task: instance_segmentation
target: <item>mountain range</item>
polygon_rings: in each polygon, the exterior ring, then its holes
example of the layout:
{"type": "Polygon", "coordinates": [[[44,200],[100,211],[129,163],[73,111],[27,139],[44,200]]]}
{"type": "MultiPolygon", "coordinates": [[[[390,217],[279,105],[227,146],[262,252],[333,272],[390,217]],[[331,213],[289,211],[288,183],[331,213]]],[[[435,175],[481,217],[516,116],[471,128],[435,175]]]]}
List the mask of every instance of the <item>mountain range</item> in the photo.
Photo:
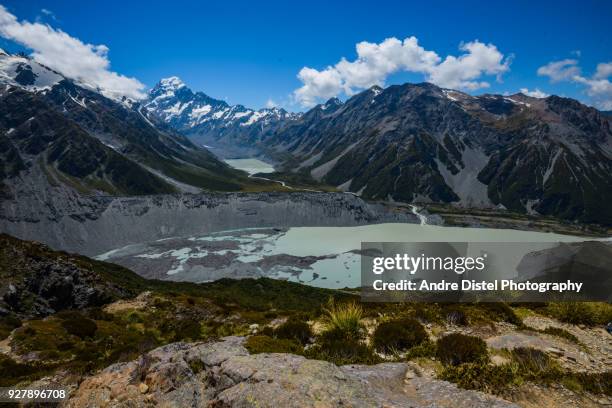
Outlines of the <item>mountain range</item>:
{"type": "Polygon", "coordinates": [[[262,180],[250,178],[226,165],[221,158],[262,157],[272,161],[280,173],[332,186],[366,199],[423,203],[446,203],[468,208],[500,208],[533,215],[544,215],[583,222],[612,225],[612,163],[612,129],[609,115],[571,99],[554,96],[539,99],[520,94],[475,96],[427,83],[372,87],[343,101],[334,98],[303,113],[291,113],[279,108],[254,110],[215,99],[201,92],[193,92],[177,77],[162,79],[142,102],[102,94],[91,86],[73,81],[23,55],[10,55],[0,50],[0,191],[4,198],[45,200],[63,195],[133,195],[209,191],[236,191],[261,188],[262,180]]]}
{"type": "MultiPolygon", "coordinates": [[[[606,204],[612,197],[612,133],[609,116],[572,99],[555,96],[540,99],[520,94],[474,96],[428,83],[396,85],[384,89],[374,86],[342,102],[334,98],[300,115],[290,115],[283,111],[253,111],[238,105],[231,107],[200,93],[194,94],[176,77],[160,81],[151,93],[151,101],[144,104],[152,114],[197,141],[203,140],[215,146],[237,146],[249,156],[261,155],[275,162],[282,171],[298,173],[368,199],[448,203],[465,207],[505,209],[535,215],[547,215],[586,222],[612,223],[612,208],[606,204]],[[208,112],[201,121],[193,119],[193,112],[203,108],[208,112]],[[166,103],[160,106],[160,95],[166,103]]],[[[222,148],[214,152],[222,155],[228,152],[222,148]]]]}
{"type": "Polygon", "coordinates": [[[149,119],[143,113],[139,103],[126,99],[110,99],[85,84],[79,84],[23,55],[10,55],[0,50],[0,186],[3,196],[24,198],[33,195],[45,200],[46,195],[78,193],[83,194],[132,195],[183,192],[198,192],[202,189],[236,191],[248,182],[245,175],[235,171],[204,148],[194,143],[162,122],[149,119]]]}
{"type": "Polygon", "coordinates": [[[212,98],[201,92],[194,92],[190,89],[177,77],[164,78],[150,91],[148,100],[144,104],[144,108],[152,115],[158,118],[199,144],[214,146],[215,153],[222,156],[248,156],[257,154],[257,150],[252,147],[260,140],[262,135],[274,133],[278,127],[286,122],[298,118],[300,114],[290,113],[280,108],[267,108],[258,110],[248,109],[241,105],[230,105],[224,101],[212,98]]]}

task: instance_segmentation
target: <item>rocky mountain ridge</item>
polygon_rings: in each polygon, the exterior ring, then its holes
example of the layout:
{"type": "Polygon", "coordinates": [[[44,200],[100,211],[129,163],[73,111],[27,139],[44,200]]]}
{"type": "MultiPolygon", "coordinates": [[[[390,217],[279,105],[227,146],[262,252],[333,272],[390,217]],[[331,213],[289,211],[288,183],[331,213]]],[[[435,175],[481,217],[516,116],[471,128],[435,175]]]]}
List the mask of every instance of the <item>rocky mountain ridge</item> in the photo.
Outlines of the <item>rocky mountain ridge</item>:
{"type": "Polygon", "coordinates": [[[190,89],[177,77],[163,78],[150,92],[148,100],[144,102],[144,106],[151,116],[156,117],[186,135],[199,144],[209,146],[217,155],[225,157],[248,156],[252,155],[256,152],[251,145],[261,139],[262,135],[272,132],[281,124],[298,118],[301,114],[291,113],[281,108],[267,108],[256,110],[249,109],[241,105],[230,105],[224,101],[212,98],[202,92],[194,92],[190,89]]]}
{"type": "Polygon", "coordinates": [[[137,103],[124,99],[118,102],[74,82],[24,56],[2,53],[0,55],[0,82],[3,86],[0,92],[0,153],[2,157],[0,168],[0,180],[4,197],[18,197],[27,185],[33,193],[46,194],[50,191],[71,190],[87,195],[97,194],[130,195],[178,192],[182,191],[197,192],[202,189],[225,190],[239,190],[247,181],[245,176],[235,171],[206,150],[196,145],[161,122],[154,123],[141,112],[142,107],[137,103]]]}
{"type": "Polygon", "coordinates": [[[612,220],[612,213],[601,205],[600,198],[612,195],[612,128],[609,121],[597,111],[570,99],[553,96],[540,100],[519,94],[509,96],[485,95],[477,97],[425,83],[391,86],[385,89],[374,87],[328,109],[320,105],[285,127],[266,143],[294,157],[287,167],[307,172],[315,178],[368,198],[416,202],[446,202],[468,207],[499,207],[532,214],[553,215],[564,218],[609,224],[612,220]]]}
{"type": "Polygon", "coordinates": [[[248,147],[253,155],[266,155],[286,172],[296,172],[368,199],[419,202],[451,203],[466,208],[501,208],[533,215],[544,215],[589,223],[612,224],[612,210],[605,204],[612,196],[612,126],[607,116],[572,99],[555,96],[536,98],[520,94],[475,96],[427,83],[390,86],[384,89],[375,86],[350,98],[344,103],[335,98],[316,106],[298,117],[281,120],[265,130],[247,137],[209,128],[210,137],[248,147]]]}

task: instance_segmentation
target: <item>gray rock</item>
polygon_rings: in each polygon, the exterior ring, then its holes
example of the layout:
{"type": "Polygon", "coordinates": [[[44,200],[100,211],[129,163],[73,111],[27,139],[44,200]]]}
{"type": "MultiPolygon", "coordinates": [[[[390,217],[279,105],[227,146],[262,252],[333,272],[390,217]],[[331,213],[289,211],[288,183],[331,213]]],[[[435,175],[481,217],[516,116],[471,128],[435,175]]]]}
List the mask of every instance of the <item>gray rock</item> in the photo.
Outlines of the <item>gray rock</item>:
{"type": "Polygon", "coordinates": [[[203,407],[436,407],[444,408],[516,407],[516,405],[479,392],[460,389],[448,382],[409,375],[413,371],[406,363],[388,363],[371,366],[352,365],[339,367],[329,362],[308,359],[296,355],[275,353],[250,355],[242,345],[244,338],[228,337],[219,342],[190,344],[176,343],[159,348],[148,353],[149,357],[126,363],[116,364],[85,380],[64,405],[70,407],[132,406],[203,407]],[[145,366],[141,361],[150,361],[145,366]]]}

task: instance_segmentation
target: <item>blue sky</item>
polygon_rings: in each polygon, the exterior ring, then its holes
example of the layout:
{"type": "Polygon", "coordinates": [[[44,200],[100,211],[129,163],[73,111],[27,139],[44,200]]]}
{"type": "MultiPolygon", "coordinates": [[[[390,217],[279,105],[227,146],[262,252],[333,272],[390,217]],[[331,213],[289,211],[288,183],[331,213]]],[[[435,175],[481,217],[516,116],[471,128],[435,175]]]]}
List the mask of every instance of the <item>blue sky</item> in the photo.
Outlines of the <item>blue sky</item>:
{"type": "MultiPolygon", "coordinates": [[[[121,1],[76,2],[72,1],[0,1],[21,25],[26,21],[45,24],[62,31],[86,44],[105,45],[111,71],[136,79],[147,87],[153,86],[160,78],[177,75],[193,89],[203,91],[211,96],[258,109],[271,100],[294,111],[334,94],[344,97],[372,81],[387,84],[438,79],[440,85],[465,84],[464,90],[474,93],[516,93],[522,88],[573,97],[603,108],[612,107],[612,99],[607,64],[595,75],[597,65],[612,62],[612,2],[601,0],[575,2],[563,1],[520,1],[504,2],[476,1],[400,2],[372,1],[245,2],[121,1]],[[335,65],[344,57],[351,63],[357,59],[356,44],[365,41],[375,45],[390,37],[402,40],[413,36],[425,52],[433,52],[438,58],[423,68],[408,69],[399,62],[400,67],[387,69],[389,60],[376,65],[366,59],[364,64],[349,66],[367,71],[364,80],[361,72],[343,73],[341,68],[325,71],[326,67],[335,65]],[[501,59],[495,62],[485,61],[490,54],[483,54],[473,64],[485,64],[481,69],[468,61],[447,68],[439,67],[449,55],[459,58],[469,52],[459,46],[476,41],[494,47],[501,59]],[[306,66],[314,69],[309,87],[301,93],[294,92],[308,83],[297,74],[306,66]],[[538,69],[553,61],[572,60],[548,70],[548,74],[537,74],[538,69]],[[465,67],[476,69],[476,76],[458,72],[465,67]],[[325,72],[331,75],[331,82],[326,82],[325,72]]],[[[0,39],[0,47],[12,52],[23,49],[24,39],[17,34],[6,34],[12,39],[0,39]]],[[[393,60],[396,56],[380,52],[393,60]]]]}

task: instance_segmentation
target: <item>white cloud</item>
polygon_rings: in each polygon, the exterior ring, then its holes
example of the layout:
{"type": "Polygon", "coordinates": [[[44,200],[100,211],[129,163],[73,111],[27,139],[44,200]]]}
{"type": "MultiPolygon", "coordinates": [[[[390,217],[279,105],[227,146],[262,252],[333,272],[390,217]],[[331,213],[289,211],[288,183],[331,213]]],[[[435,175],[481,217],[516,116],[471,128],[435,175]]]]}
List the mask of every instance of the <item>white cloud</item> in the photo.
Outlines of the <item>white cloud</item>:
{"type": "Polygon", "coordinates": [[[266,101],[265,107],[269,109],[271,109],[277,107],[278,105],[275,101],[270,98],[266,101]]]}
{"type": "Polygon", "coordinates": [[[612,82],[608,79],[603,79],[585,78],[581,76],[577,76],[573,80],[586,86],[586,91],[589,96],[592,97],[594,105],[603,110],[612,110],[612,82]]]}
{"type": "Polygon", "coordinates": [[[609,63],[600,63],[597,65],[596,72],[594,76],[594,78],[599,79],[607,78],[611,76],[612,76],[612,62],[607,62],[609,63]]]}
{"type": "Polygon", "coordinates": [[[304,106],[311,106],[317,103],[318,98],[326,99],[335,96],[341,92],[343,87],[343,80],[339,72],[334,67],[329,67],[322,71],[318,71],[308,67],[303,67],[298,74],[298,77],[305,85],[293,92],[297,100],[304,106]]]}
{"type": "Polygon", "coordinates": [[[86,44],[62,31],[40,23],[32,23],[25,21],[19,21],[0,4],[0,36],[14,41],[32,50],[31,56],[38,62],[55,70],[66,76],[94,89],[99,89],[105,95],[112,98],[119,98],[123,96],[139,99],[145,97],[144,84],[135,79],[124,76],[110,70],[110,62],[108,58],[108,47],[101,45],[86,44]]]}
{"type": "Polygon", "coordinates": [[[56,20],[56,16],[55,15],[51,10],[44,8],[43,7],[40,11],[40,12],[49,17],[53,19],[54,20],[56,20]]]}
{"type": "Polygon", "coordinates": [[[461,44],[460,50],[466,53],[458,57],[452,56],[447,56],[443,62],[431,68],[431,72],[428,80],[433,83],[448,88],[473,90],[481,88],[486,88],[490,86],[488,82],[478,82],[477,79],[484,75],[494,75],[499,76],[509,69],[510,60],[507,58],[504,62],[504,56],[500,53],[495,45],[482,43],[478,41],[461,44]]]}
{"type": "Polygon", "coordinates": [[[548,76],[552,82],[557,82],[567,80],[572,78],[577,75],[580,75],[580,67],[577,65],[578,61],[574,59],[565,59],[560,61],[551,62],[541,67],[537,70],[538,75],[543,76],[548,76]]]}
{"type": "Polygon", "coordinates": [[[520,91],[524,95],[536,98],[545,98],[549,96],[551,96],[537,88],[536,89],[531,91],[527,88],[521,88],[520,91]]]}
{"type": "Polygon", "coordinates": [[[494,45],[475,41],[460,45],[460,50],[465,52],[458,57],[448,56],[443,60],[436,52],[427,50],[420,46],[416,37],[409,37],[402,41],[396,38],[389,38],[380,43],[361,42],[356,45],[357,59],[352,61],[342,58],[339,62],[320,71],[309,67],[302,68],[297,76],[304,85],[294,92],[294,98],[304,106],[311,106],[321,100],[336,96],[342,92],[350,96],[357,91],[375,85],[384,86],[385,79],[393,73],[405,71],[425,74],[427,80],[444,87],[471,89],[488,87],[489,83],[477,80],[484,75],[495,75],[499,76],[508,70],[510,61],[501,54],[494,45]]]}
{"type": "Polygon", "coordinates": [[[577,60],[561,60],[563,61],[552,62],[538,69],[538,74],[549,76],[552,82],[562,81],[561,80],[574,82],[583,85],[588,96],[590,96],[592,104],[598,108],[604,110],[612,110],[612,83],[609,78],[612,77],[612,62],[600,63],[597,65],[595,73],[590,77],[583,76],[577,60]]]}

